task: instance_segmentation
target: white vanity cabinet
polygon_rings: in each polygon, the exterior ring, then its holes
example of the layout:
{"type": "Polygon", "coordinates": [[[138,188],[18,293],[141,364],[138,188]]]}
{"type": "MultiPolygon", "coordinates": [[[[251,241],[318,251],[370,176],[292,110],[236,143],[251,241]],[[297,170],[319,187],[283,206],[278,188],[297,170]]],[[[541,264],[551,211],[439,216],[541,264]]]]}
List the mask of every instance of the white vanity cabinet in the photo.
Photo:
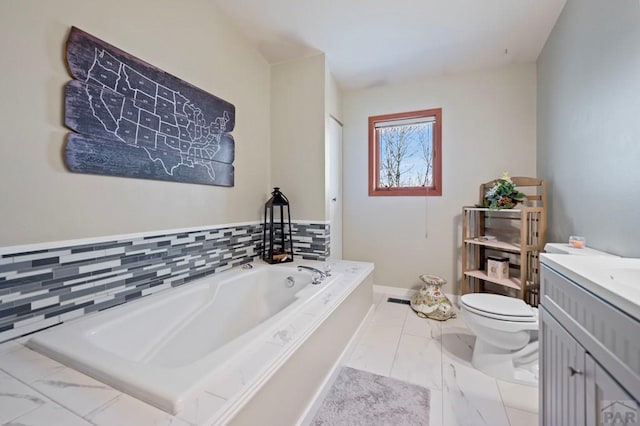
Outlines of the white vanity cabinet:
{"type": "Polygon", "coordinates": [[[540,406],[539,425],[552,426],[640,425],[640,413],[638,409],[640,397],[640,321],[633,315],[620,309],[608,300],[607,291],[600,293],[590,280],[583,286],[579,275],[562,267],[562,255],[542,255],[541,279],[540,334],[540,406]]]}

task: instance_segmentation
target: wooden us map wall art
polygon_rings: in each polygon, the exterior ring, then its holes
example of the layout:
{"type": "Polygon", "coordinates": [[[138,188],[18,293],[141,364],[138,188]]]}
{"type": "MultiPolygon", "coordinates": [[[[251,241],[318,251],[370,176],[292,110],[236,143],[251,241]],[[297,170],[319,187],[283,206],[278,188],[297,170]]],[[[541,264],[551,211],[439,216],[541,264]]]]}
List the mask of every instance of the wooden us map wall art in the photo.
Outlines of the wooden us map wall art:
{"type": "Polygon", "coordinates": [[[66,167],[73,172],[186,182],[230,187],[234,185],[234,140],[231,134],[235,124],[235,109],[233,105],[108,44],[73,26],[66,47],[67,64],[74,79],[67,83],[65,90],[65,125],[74,131],[68,134],[65,149],[66,167]]]}

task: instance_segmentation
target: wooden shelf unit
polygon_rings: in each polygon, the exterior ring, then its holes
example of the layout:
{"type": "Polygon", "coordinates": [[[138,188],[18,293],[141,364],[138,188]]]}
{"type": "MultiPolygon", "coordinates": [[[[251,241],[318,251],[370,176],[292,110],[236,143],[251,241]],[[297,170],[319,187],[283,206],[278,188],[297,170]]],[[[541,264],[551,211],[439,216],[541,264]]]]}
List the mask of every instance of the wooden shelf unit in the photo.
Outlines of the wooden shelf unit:
{"type": "Polygon", "coordinates": [[[522,289],[521,288],[521,283],[520,278],[514,277],[510,277],[507,279],[496,279],[488,277],[488,276],[485,270],[469,270],[464,273],[469,277],[473,277],[481,280],[488,281],[504,286],[518,290],[522,289]]]}
{"type": "MultiPolygon", "coordinates": [[[[462,294],[473,292],[490,292],[517,297],[536,307],[539,301],[540,272],[538,255],[543,250],[546,239],[546,187],[543,180],[531,178],[514,178],[512,180],[518,189],[526,193],[521,187],[534,187],[535,194],[529,195],[523,204],[513,209],[496,210],[480,207],[463,207],[462,216],[462,294]],[[487,260],[489,256],[509,258],[509,277],[505,279],[489,277],[486,270],[487,260]],[[497,239],[484,240],[487,234],[497,239]]],[[[487,189],[494,181],[480,185],[481,202],[487,189]]]]}

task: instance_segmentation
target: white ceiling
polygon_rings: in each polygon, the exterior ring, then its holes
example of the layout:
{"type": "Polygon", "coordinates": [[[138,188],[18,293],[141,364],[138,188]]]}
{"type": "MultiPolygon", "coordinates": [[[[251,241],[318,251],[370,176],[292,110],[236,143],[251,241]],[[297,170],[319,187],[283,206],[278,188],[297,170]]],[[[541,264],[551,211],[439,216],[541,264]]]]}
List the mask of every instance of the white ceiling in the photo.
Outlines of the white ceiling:
{"type": "Polygon", "coordinates": [[[329,68],[344,89],[367,87],[467,71],[535,61],[567,0],[214,0],[264,56],[272,64],[325,52],[329,68]]]}

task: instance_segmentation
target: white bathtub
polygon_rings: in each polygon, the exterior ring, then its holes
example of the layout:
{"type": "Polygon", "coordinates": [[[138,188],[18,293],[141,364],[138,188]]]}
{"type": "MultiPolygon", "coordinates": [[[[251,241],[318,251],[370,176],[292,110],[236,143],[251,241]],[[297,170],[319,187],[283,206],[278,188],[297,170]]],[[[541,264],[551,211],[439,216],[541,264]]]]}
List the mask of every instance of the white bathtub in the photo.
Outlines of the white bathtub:
{"type": "Polygon", "coordinates": [[[173,289],[75,320],[37,334],[28,341],[27,346],[116,388],[171,413],[177,413],[185,402],[197,395],[206,385],[210,377],[221,371],[226,364],[280,324],[340,280],[341,276],[335,274],[318,285],[311,285],[311,275],[307,272],[297,272],[295,265],[275,266],[259,263],[252,269],[237,268],[173,289]]]}

